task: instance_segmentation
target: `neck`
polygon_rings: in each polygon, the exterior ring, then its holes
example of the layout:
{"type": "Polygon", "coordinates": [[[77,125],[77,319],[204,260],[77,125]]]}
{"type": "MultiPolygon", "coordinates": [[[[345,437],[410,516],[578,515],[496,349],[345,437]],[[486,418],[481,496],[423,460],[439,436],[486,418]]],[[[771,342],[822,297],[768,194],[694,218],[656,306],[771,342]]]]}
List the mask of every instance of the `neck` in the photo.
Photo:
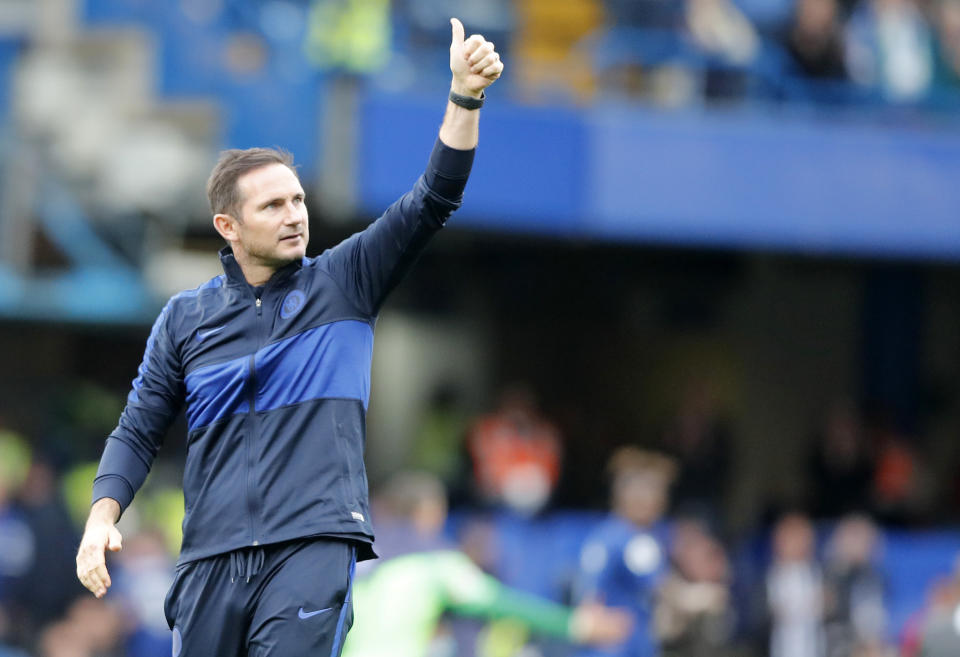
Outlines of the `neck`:
{"type": "Polygon", "coordinates": [[[267,283],[276,271],[276,268],[272,268],[264,265],[256,265],[246,266],[241,263],[241,268],[244,274],[246,280],[252,287],[258,287],[267,283]]]}
{"type": "Polygon", "coordinates": [[[260,262],[252,261],[246,254],[238,253],[234,248],[234,256],[243,273],[244,277],[249,284],[254,287],[258,287],[267,283],[279,267],[270,265],[260,262]]]}

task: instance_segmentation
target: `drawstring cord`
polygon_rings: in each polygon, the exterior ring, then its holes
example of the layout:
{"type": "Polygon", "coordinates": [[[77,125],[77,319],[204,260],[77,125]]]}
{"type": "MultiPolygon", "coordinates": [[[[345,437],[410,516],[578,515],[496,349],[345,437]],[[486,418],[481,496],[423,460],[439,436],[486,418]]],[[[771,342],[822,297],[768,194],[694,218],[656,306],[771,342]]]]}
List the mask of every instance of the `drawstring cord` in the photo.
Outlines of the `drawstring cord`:
{"type": "Polygon", "coordinates": [[[250,548],[241,548],[230,553],[231,557],[231,570],[233,574],[231,577],[231,584],[237,579],[245,580],[248,584],[251,578],[256,576],[262,568],[264,563],[264,553],[262,547],[252,547],[250,548]]]}

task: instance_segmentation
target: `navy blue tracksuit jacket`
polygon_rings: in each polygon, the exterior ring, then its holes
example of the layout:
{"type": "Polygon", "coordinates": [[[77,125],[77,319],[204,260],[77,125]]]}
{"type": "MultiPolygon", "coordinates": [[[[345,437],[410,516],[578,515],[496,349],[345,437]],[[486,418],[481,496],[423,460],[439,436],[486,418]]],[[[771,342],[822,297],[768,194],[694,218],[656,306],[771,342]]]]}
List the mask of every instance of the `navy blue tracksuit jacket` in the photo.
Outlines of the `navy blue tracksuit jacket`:
{"type": "Polygon", "coordinates": [[[168,427],[185,403],[188,428],[187,455],[183,482],[185,513],[179,564],[240,548],[312,536],[331,536],[360,541],[359,558],[373,557],[366,474],[363,459],[375,320],[382,303],[428,241],[459,205],[475,152],[454,150],[437,141],[423,176],[372,225],[315,258],[306,258],[278,270],[262,288],[249,286],[229,248],[220,252],[225,274],[171,298],[152,327],[140,368],[117,428],[108,436],[93,489],[93,499],[112,497],[125,509],[146,477],[168,427]]]}

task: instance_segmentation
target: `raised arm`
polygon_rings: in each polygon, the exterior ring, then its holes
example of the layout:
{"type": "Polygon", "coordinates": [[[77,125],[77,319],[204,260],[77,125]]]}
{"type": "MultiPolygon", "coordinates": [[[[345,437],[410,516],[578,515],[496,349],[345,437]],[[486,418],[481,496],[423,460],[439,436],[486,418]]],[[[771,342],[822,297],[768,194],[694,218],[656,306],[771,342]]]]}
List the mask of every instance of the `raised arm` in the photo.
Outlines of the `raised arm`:
{"type": "Polygon", "coordinates": [[[451,21],[453,34],[450,49],[451,91],[438,137],[424,174],[408,192],[386,210],[383,215],[363,231],[354,235],[324,254],[321,266],[335,279],[361,312],[366,315],[377,315],[385,298],[410,267],[431,237],[443,226],[447,219],[460,205],[473,160],[478,137],[479,110],[463,107],[480,98],[484,89],[501,76],[503,65],[492,44],[478,34],[465,39],[461,22],[454,17],[451,21]]]}

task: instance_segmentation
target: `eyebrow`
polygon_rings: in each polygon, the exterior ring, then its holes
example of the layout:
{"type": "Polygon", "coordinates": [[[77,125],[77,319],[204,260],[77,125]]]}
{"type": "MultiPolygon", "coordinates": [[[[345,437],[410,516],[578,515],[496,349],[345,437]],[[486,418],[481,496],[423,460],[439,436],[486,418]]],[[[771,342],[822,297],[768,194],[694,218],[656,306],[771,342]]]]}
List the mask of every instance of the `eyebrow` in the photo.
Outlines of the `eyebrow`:
{"type": "MultiPolygon", "coordinates": [[[[264,209],[268,207],[272,204],[279,201],[285,201],[287,197],[285,196],[278,196],[269,199],[261,203],[258,207],[258,209],[264,209]]],[[[305,199],[305,192],[300,191],[293,194],[290,198],[296,198],[305,199]]]]}

